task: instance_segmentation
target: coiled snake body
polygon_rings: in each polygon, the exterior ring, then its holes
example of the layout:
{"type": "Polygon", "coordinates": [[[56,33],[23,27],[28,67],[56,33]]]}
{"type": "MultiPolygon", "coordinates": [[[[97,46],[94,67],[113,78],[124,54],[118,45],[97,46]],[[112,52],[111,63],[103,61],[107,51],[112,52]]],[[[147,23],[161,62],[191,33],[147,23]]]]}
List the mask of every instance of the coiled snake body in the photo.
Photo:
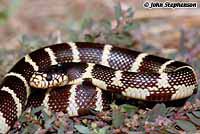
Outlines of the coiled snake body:
{"type": "MultiPolygon", "coordinates": [[[[170,101],[185,98],[193,94],[193,92],[197,87],[197,79],[193,68],[189,65],[185,63],[173,60],[171,60],[127,49],[115,47],[110,45],[105,45],[94,43],[89,43],[79,42],[75,43],[69,42],[45,47],[37,50],[23,57],[5,76],[1,85],[0,89],[0,133],[4,133],[9,130],[25,108],[30,105],[35,106],[44,105],[47,110],[60,111],[66,112],[71,116],[76,116],[84,113],[87,109],[91,108],[97,111],[102,111],[109,100],[109,95],[102,90],[114,93],[120,93],[126,97],[139,99],[149,101],[170,101]],[[54,66],[58,66],[66,75],[65,80],[67,81],[62,85],[57,87],[53,90],[47,86],[54,84],[46,82],[49,80],[42,80],[42,77],[38,76],[34,76],[36,72],[45,71],[54,66]],[[42,90],[35,89],[34,85],[39,86],[36,88],[42,88],[46,86],[47,90],[41,89],[42,90]],[[82,84],[86,81],[93,84],[82,84]]],[[[63,82],[62,81],[56,73],[55,75],[54,75],[58,82],[63,82]]],[[[40,74],[46,77],[48,74],[40,74]]],[[[54,76],[50,74],[51,77],[54,76]]]]}

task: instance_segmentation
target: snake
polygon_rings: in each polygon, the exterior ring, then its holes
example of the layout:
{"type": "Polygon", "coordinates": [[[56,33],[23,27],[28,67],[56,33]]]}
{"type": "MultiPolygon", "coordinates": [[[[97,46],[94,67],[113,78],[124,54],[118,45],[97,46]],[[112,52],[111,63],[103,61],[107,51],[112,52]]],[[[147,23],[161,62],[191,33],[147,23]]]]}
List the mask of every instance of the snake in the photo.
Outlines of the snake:
{"type": "Polygon", "coordinates": [[[160,102],[177,100],[189,97],[194,93],[198,86],[197,77],[194,68],[190,65],[184,62],[173,60],[146,53],[125,48],[108,44],[93,43],[87,42],[66,42],[43,47],[26,55],[17,62],[4,77],[0,86],[0,133],[4,133],[8,132],[27,106],[45,106],[47,113],[51,110],[56,111],[64,111],[70,116],[78,116],[85,113],[89,109],[91,108],[97,111],[101,111],[107,107],[107,103],[110,101],[111,95],[117,93],[129,98],[147,101],[155,101],[160,102]]]}

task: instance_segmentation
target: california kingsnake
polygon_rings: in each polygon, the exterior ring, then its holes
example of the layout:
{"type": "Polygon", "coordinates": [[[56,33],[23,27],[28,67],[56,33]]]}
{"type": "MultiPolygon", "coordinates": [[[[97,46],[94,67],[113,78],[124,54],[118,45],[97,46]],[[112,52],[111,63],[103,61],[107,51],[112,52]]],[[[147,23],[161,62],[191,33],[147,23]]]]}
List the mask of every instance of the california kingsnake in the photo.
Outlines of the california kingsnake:
{"type": "MultiPolygon", "coordinates": [[[[25,108],[29,97],[28,105],[32,105],[37,106],[42,104],[49,109],[56,111],[66,111],[70,116],[78,115],[82,110],[90,108],[100,111],[103,109],[108,97],[103,93],[101,89],[122,94],[129,97],[152,101],[167,101],[181,99],[190,96],[197,87],[197,79],[193,68],[188,64],[181,62],[167,59],[135,51],[117,47],[95,43],[89,43],[79,42],[75,43],[69,42],[45,47],[37,50],[23,57],[5,76],[1,85],[0,98],[0,133],[4,133],[8,131],[25,108]],[[54,90],[41,90],[35,89],[30,84],[30,80],[35,72],[45,71],[52,67],[60,65],[68,76],[69,83],[63,87],[58,87],[54,90]],[[80,85],[84,80],[93,84],[89,85],[80,85]]],[[[43,79],[38,78],[39,81],[43,79]]]]}

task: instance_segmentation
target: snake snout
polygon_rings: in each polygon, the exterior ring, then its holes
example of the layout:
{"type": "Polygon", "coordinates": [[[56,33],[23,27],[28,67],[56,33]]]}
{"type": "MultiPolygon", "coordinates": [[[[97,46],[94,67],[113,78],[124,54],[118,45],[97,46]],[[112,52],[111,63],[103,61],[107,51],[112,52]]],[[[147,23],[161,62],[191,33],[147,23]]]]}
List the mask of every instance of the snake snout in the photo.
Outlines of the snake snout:
{"type": "Polygon", "coordinates": [[[29,83],[31,87],[38,88],[46,89],[49,88],[58,87],[62,86],[67,85],[68,81],[68,78],[66,74],[62,73],[49,73],[35,72],[30,79],[29,83]]]}

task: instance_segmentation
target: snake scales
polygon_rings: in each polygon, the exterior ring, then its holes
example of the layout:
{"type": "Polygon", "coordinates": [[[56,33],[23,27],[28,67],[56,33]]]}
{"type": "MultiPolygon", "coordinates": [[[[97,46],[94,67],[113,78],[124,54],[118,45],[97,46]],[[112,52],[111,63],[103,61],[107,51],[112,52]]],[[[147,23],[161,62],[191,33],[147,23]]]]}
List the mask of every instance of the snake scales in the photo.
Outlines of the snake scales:
{"type": "Polygon", "coordinates": [[[109,100],[109,94],[103,92],[103,90],[114,93],[119,93],[127,97],[150,101],[168,101],[181,99],[192,95],[197,86],[197,79],[193,68],[189,65],[185,63],[156,56],[150,55],[149,54],[103,44],[78,42],[76,43],[69,42],[48,46],[37,50],[27,55],[20,60],[16,64],[5,76],[1,84],[0,89],[0,133],[4,133],[8,131],[27,106],[35,106],[44,105],[47,110],[60,111],[66,112],[71,116],[76,116],[84,113],[87,109],[91,108],[97,111],[102,111],[106,106],[109,100]],[[58,70],[62,70],[60,76],[54,69],[54,65],[58,70]],[[51,85],[55,85],[55,82],[63,83],[61,85],[50,87],[51,85]],[[42,77],[34,74],[42,71],[41,75],[45,77],[42,77]],[[84,84],[85,81],[93,84],[84,84]]]}

